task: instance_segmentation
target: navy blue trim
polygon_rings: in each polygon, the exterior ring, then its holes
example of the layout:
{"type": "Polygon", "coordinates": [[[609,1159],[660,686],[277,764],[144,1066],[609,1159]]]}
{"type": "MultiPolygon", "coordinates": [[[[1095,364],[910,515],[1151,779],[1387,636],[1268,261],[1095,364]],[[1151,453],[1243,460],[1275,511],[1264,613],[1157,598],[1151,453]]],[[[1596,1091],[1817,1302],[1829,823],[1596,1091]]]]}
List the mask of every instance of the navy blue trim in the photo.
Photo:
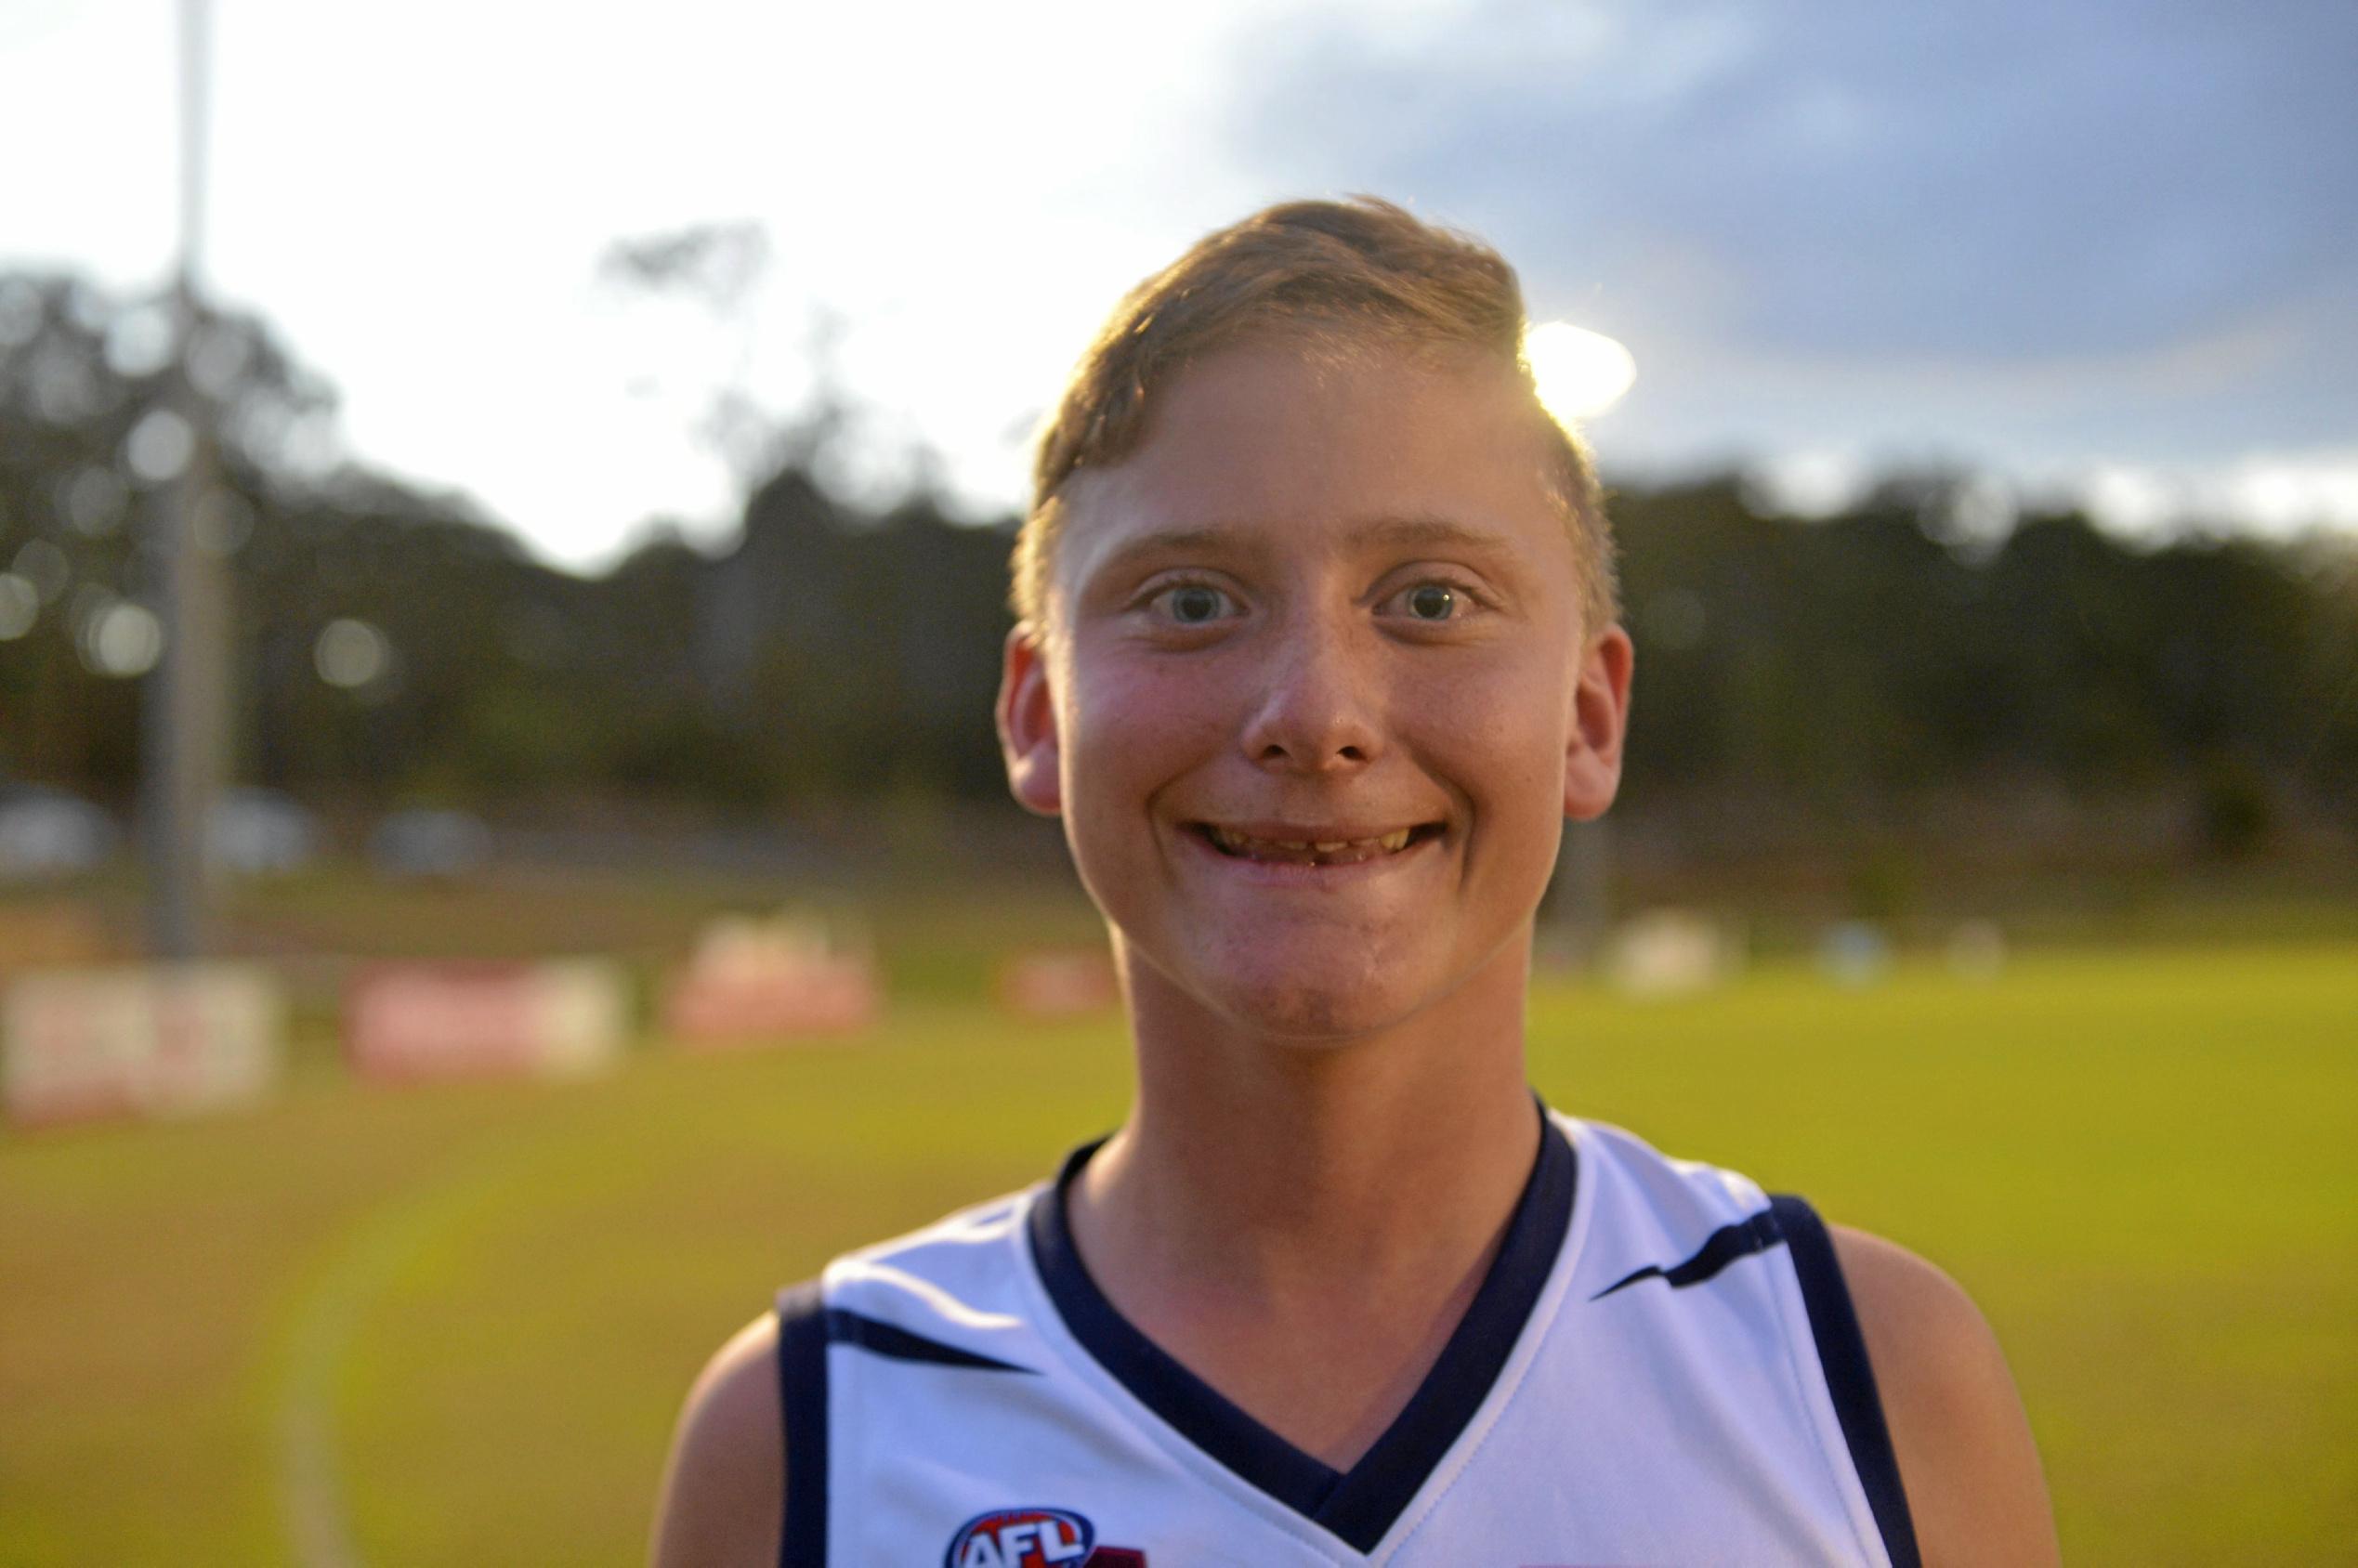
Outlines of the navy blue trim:
{"type": "Polygon", "coordinates": [[[1115,1309],[1090,1276],[1072,1241],[1064,1197],[1070,1183],[1099,1145],[1086,1145],[1068,1158],[1057,1181],[1030,1209],[1029,1236],[1041,1278],[1061,1316],[1082,1347],[1136,1397],[1199,1449],[1256,1487],[1363,1552],[1372,1551],[1451,1448],[1490,1392],[1532,1314],[1568,1232],[1577,1174],[1575,1151],[1542,1109],[1538,1154],[1491,1268],[1439,1357],[1400,1415],[1351,1470],[1341,1473],[1264,1426],[1148,1339],[1115,1309]]]}
{"type": "Polygon", "coordinates": [[[1671,1266],[1647,1265],[1634,1271],[1590,1299],[1597,1301],[1644,1279],[1660,1277],[1674,1290],[1707,1282],[1739,1259],[1774,1248],[1785,1241],[1773,1212],[1764,1210],[1715,1230],[1691,1258],[1671,1266]]]}
{"type": "Polygon", "coordinates": [[[1854,1463],[1893,1568],[1920,1568],[1921,1561],[1904,1489],[1864,1339],[1840,1262],[1824,1225],[1811,1206],[1798,1196],[1773,1195],[1770,1210],[1788,1245],[1829,1392],[1854,1463]]]}
{"type": "Polygon", "coordinates": [[[786,1509],[781,1527],[779,1568],[826,1568],[829,1494],[828,1319],[819,1285],[814,1281],[781,1291],[777,1300],[778,1336],[777,1355],[783,1423],[786,1509]]]}
{"type": "Polygon", "coordinates": [[[848,1344],[891,1359],[956,1367],[1028,1373],[1033,1369],[953,1346],[845,1308],[828,1308],[823,1314],[826,1342],[848,1344]]]}
{"type": "Polygon", "coordinates": [[[1543,1114],[1540,1141],[1531,1175],[1510,1220],[1500,1251],[1472,1304],[1408,1405],[1343,1481],[1318,1520],[1360,1552],[1371,1552],[1457,1441],[1494,1386],[1539,1301],[1568,1232],[1576,1183],[1577,1158],[1567,1138],[1543,1114]]]}
{"type": "Polygon", "coordinates": [[[1064,1194],[1089,1158],[1102,1144],[1102,1140],[1075,1150],[1066,1160],[1056,1182],[1032,1207],[1028,1223],[1030,1243],[1042,1281],[1062,1319],[1082,1347],[1134,1395],[1196,1445],[1261,1490],[1304,1515],[1314,1516],[1340,1479],[1337,1471],[1269,1431],[1146,1337],[1111,1305],[1088,1273],[1072,1240],[1064,1194]]]}

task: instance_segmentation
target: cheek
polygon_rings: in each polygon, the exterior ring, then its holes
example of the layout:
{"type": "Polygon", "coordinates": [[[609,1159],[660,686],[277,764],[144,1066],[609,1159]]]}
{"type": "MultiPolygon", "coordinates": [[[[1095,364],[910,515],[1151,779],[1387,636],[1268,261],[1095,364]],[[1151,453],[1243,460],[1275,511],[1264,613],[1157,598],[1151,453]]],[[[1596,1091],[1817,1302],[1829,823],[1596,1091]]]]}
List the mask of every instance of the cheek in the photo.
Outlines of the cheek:
{"type": "Polygon", "coordinates": [[[1065,834],[1079,877],[1103,916],[1135,940],[1159,928],[1164,918],[1156,890],[1162,885],[1161,857],[1169,852],[1156,821],[1158,808],[1172,789],[1218,755],[1222,733],[1213,682],[1176,667],[1105,660],[1069,687],[1061,724],[1065,834]]]}
{"type": "Polygon", "coordinates": [[[1445,757],[1461,785],[1478,799],[1503,805],[1531,794],[1560,796],[1568,728],[1570,687],[1552,669],[1503,660],[1496,664],[1452,672],[1448,677],[1417,683],[1402,692],[1405,712],[1423,716],[1421,729],[1434,751],[1445,757]]]}
{"type": "Polygon", "coordinates": [[[1425,734],[1434,765],[1463,797],[1473,830],[1464,845],[1466,875],[1480,881],[1500,911],[1535,907],[1553,871],[1563,827],[1565,751],[1562,717],[1569,701],[1568,688],[1546,671],[1510,666],[1419,696],[1421,711],[1433,716],[1425,734]]]}
{"type": "Polygon", "coordinates": [[[1101,758],[1138,751],[1158,754],[1201,747],[1208,738],[1220,733],[1228,714],[1222,694],[1228,686],[1216,673],[1175,661],[1145,660],[1108,663],[1073,686],[1067,722],[1079,748],[1101,758]]]}

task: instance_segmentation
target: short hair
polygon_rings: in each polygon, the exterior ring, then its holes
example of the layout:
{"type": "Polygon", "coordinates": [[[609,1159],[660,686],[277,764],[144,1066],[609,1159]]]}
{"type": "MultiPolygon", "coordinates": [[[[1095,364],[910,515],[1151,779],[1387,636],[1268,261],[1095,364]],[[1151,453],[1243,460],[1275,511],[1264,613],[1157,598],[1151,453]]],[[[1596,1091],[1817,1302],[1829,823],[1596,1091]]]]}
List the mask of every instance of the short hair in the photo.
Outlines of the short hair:
{"type": "Polygon", "coordinates": [[[1360,195],[1345,201],[1302,201],[1274,205],[1210,235],[1125,294],[1080,360],[1037,443],[1032,503],[1018,532],[1013,557],[1011,603],[1018,617],[1036,621],[1045,612],[1050,569],[1063,520],[1062,490],[1075,473],[1116,465],[1141,446],[1158,398],[1180,370],[1212,351],[1250,337],[1295,337],[1317,347],[1379,346],[1471,353],[1517,379],[1549,446],[1541,482],[1562,508],[1580,582],[1582,627],[1592,636],[1618,618],[1614,548],[1593,465],[1581,440],[1540,406],[1523,351],[1526,314],[1516,272],[1496,251],[1474,236],[1425,223],[1390,201],[1360,195]]]}

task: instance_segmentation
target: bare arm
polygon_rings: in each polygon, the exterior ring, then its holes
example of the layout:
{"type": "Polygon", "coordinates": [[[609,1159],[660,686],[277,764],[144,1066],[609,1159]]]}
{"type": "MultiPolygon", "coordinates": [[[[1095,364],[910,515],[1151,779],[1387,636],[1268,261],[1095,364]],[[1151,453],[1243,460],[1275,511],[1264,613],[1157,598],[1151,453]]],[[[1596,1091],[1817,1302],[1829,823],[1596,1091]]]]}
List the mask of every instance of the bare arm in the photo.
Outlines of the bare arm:
{"type": "Polygon", "coordinates": [[[2051,1509],[2027,1418],[2001,1351],[1985,1318],[1960,1287],[1935,1267],[1896,1245],[1845,1226],[1828,1228],[1860,1323],[1924,1561],[1931,1568],[2029,1568],[2061,1561],[2051,1509]]]}
{"type": "Polygon", "coordinates": [[[785,1498],[782,1419],[778,1383],[777,1319],[766,1313],[730,1339],[709,1362],[688,1395],[675,1438],[659,1506],[650,1559],[654,1568],[768,1568],[779,1561],[785,1498]]]}

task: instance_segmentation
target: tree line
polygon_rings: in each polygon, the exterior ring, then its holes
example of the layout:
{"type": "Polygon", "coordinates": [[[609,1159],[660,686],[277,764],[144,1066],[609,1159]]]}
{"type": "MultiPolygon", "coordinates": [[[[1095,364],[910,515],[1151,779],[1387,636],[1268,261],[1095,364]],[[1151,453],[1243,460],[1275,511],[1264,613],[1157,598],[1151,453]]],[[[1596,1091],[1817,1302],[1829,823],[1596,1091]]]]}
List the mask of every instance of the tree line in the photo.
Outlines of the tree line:
{"type": "MultiPolygon", "coordinates": [[[[545,567],[465,501],[322,458],[334,392],[249,316],[208,317],[194,352],[217,480],[201,532],[229,559],[235,596],[235,776],[332,808],[445,804],[497,813],[595,813],[625,804],[728,817],[896,798],[980,802],[1003,798],[990,724],[1012,527],[961,524],[924,492],[884,510],[846,503],[793,461],[754,487],[727,547],[710,551],[662,531],[600,577],[545,567]],[[365,658],[338,658],[321,639],[336,622],[365,658]]],[[[2043,800],[2100,812],[2110,803],[2177,802],[2201,848],[2252,849],[2286,821],[2358,835],[2358,557],[2348,546],[2211,540],[2135,547],[2069,509],[2029,511],[1998,537],[1958,533],[1958,477],[1895,477],[1832,517],[1783,516],[1734,474],[1614,494],[1627,614],[1641,651],[1627,797],[1631,808],[1749,824],[1903,820],[1930,802],[1982,801],[1994,818],[2043,800]]],[[[165,376],[153,309],[58,275],[0,276],[0,782],[46,782],[125,806],[137,782],[138,683],[95,629],[119,606],[154,603],[162,581],[147,535],[173,442],[151,423],[165,376]]]]}

